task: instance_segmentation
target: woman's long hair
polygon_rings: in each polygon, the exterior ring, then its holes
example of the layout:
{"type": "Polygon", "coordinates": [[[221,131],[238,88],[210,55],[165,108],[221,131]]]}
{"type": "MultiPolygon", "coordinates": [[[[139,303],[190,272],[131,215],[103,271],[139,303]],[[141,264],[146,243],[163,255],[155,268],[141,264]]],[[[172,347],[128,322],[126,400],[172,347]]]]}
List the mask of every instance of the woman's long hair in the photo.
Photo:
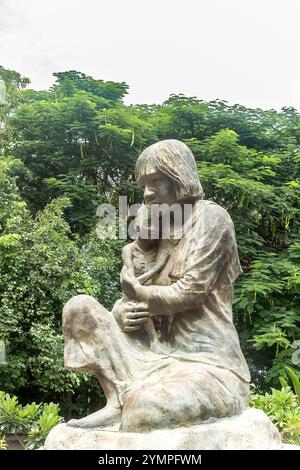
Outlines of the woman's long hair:
{"type": "Polygon", "coordinates": [[[137,183],[142,176],[147,175],[159,170],[167,176],[171,178],[176,184],[176,202],[199,199],[203,199],[203,190],[198,177],[196,169],[196,165],[194,155],[187,145],[180,141],[174,139],[170,139],[158,142],[146,148],[137,159],[135,168],[135,172],[137,183]]]}

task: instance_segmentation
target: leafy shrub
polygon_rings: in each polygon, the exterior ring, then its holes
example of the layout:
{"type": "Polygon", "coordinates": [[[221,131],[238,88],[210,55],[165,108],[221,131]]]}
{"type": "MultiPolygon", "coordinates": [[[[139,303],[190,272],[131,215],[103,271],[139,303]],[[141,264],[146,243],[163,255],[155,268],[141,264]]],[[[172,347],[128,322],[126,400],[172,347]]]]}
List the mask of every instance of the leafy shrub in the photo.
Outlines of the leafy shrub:
{"type": "Polygon", "coordinates": [[[22,406],[18,401],[17,396],[12,396],[0,390],[0,449],[5,447],[5,436],[9,434],[14,434],[24,448],[25,446],[22,438],[19,437],[18,434],[25,434],[26,449],[32,449],[37,448],[42,446],[47,435],[54,426],[63,421],[59,414],[59,406],[53,403],[47,404],[39,404],[33,403],[22,406]]]}
{"type": "MultiPolygon", "coordinates": [[[[295,393],[297,396],[299,404],[300,404],[300,381],[293,369],[286,367],[287,372],[292,382],[294,389],[295,393]]],[[[287,386],[285,382],[281,377],[280,380],[283,386],[287,386]]]]}
{"type": "Polygon", "coordinates": [[[62,419],[59,415],[59,405],[51,403],[49,404],[43,404],[42,409],[37,421],[32,425],[28,433],[27,446],[26,444],[27,449],[33,449],[39,447],[43,445],[46,438],[51,429],[62,421],[62,419]]]}
{"type": "Polygon", "coordinates": [[[0,438],[0,450],[6,450],[6,446],[7,447],[5,438],[0,438]]]}
{"type": "Polygon", "coordinates": [[[283,441],[290,444],[300,444],[300,402],[296,394],[295,395],[289,386],[284,386],[280,390],[271,388],[271,393],[266,393],[262,395],[254,393],[251,398],[250,406],[263,410],[280,431],[283,441]]]}

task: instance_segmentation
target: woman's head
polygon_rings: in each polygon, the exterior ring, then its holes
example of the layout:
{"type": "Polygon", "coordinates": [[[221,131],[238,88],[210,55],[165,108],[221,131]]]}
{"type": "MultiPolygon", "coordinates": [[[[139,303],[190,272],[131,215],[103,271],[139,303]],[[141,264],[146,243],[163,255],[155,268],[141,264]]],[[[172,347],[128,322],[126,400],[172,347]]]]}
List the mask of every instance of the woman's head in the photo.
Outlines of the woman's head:
{"type": "Polygon", "coordinates": [[[178,202],[203,198],[203,192],[196,170],[196,165],[193,153],[183,142],[173,139],[158,142],[148,147],[142,152],[137,161],[135,169],[137,182],[140,186],[145,188],[145,197],[147,200],[147,190],[146,185],[150,184],[149,198],[150,202],[170,202],[168,201],[155,200],[155,184],[157,176],[161,178],[161,174],[168,178],[169,184],[165,181],[163,186],[167,189],[170,194],[172,189],[174,192],[174,202],[178,202]],[[152,191],[151,195],[151,185],[153,186],[152,191]]]}

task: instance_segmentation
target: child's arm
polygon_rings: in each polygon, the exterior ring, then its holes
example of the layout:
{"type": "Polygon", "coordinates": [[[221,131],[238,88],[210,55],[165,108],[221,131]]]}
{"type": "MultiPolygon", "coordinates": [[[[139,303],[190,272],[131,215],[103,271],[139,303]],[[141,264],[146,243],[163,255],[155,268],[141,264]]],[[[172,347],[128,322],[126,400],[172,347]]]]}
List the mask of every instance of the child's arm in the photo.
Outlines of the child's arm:
{"type": "Polygon", "coordinates": [[[128,244],[123,247],[122,254],[123,262],[125,266],[132,276],[134,276],[134,268],[132,252],[134,242],[128,244]]]}

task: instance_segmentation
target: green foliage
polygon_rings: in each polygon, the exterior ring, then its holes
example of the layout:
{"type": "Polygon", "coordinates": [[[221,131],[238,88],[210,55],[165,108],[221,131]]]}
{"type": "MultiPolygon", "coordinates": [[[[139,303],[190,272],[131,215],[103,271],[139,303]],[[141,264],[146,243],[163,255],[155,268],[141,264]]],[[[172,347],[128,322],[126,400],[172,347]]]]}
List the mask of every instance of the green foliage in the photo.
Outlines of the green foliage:
{"type": "Polygon", "coordinates": [[[46,438],[51,429],[62,421],[62,419],[59,415],[59,405],[51,403],[49,404],[44,404],[39,415],[37,420],[32,424],[28,433],[28,438],[26,444],[26,448],[29,449],[39,448],[43,445],[46,438]]]}
{"type": "Polygon", "coordinates": [[[250,405],[264,411],[278,428],[281,433],[283,441],[286,443],[300,445],[300,403],[296,396],[289,387],[282,387],[281,390],[271,389],[271,393],[265,393],[264,395],[254,394],[252,395],[250,405]]]}
{"type": "Polygon", "coordinates": [[[63,360],[63,340],[61,328],[61,314],[64,303],[72,296],[81,293],[88,293],[95,296],[105,305],[110,308],[118,295],[118,275],[120,268],[121,243],[113,244],[109,241],[99,241],[93,233],[81,239],[72,238],[68,224],[63,217],[63,213],[69,202],[66,197],[54,200],[33,218],[20,196],[16,183],[16,178],[11,176],[9,170],[13,165],[13,161],[0,161],[0,199],[2,203],[0,211],[0,338],[5,341],[7,352],[7,364],[0,369],[0,382],[6,385],[6,391],[47,400],[51,399],[66,400],[69,393],[77,393],[77,398],[86,409],[86,387],[94,391],[89,398],[96,407],[101,397],[100,391],[96,391],[95,380],[83,374],[78,374],[64,369],[63,360]],[[79,392],[82,388],[84,396],[79,392]]]}
{"type": "MultiPolygon", "coordinates": [[[[138,112],[135,108],[123,106],[122,99],[128,87],[123,83],[103,82],[74,71],[55,74],[58,82],[47,92],[34,92],[30,90],[24,91],[24,102],[16,109],[6,126],[12,133],[14,141],[13,148],[14,155],[23,161],[30,173],[23,195],[34,210],[39,210],[50,200],[63,194],[69,197],[72,204],[67,211],[66,215],[72,226],[81,233],[86,232],[94,223],[97,204],[108,197],[108,191],[118,191],[119,186],[131,172],[135,161],[143,145],[154,136],[149,124],[140,119],[138,112]]],[[[11,146],[7,145],[6,152],[11,152],[11,146]]]]}
{"type": "Polygon", "coordinates": [[[15,109],[23,100],[23,96],[22,90],[30,83],[29,79],[22,77],[19,73],[12,70],[9,70],[0,65],[0,78],[1,82],[4,82],[5,90],[5,102],[0,103],[0,157],[5,153],[5,148],[10,148],[13,144],[13,136],[11,131],[7,125],[7,122],[12,115],[15,109]]]}
{"type": "Polygon", "coordinates": [[[295,372],[291,369],[287,367],[286,369],[291,380],[294,388],[295,394],[297,395],[299,406],[300,404],[300,381],[295,372]]]}
{"type": "Polygon", "coordinates": [[[2,438],[2,448],[5,448],[5,436],[9,434],[15,434],[16,436],[19,434],[25,435],[26,448],[31,449],[42,447],[44,441],[51,429],[62,421],[62,419],[59,415],[60,410],[58,405],[53,403],[47,404],[39,404],[33,403],[22,406],[18,401],[17,397],[0,391],[0,435],[2,438]]]}
{"type": "Polygon", "coordinates": [[[142,198],[133,179],[135,160],[143,148],[160,139],[172,138],[184,140],[195,153],[199,176],[207,198],[215,201],[226,208],[234,220],[243,274],[237,282],[234,303],[235,322],[241,339],[241,345],[251,369],[253,382],[262,390],[277,386],[280,380],[290,380],[287,367],[291,368],[299,381],[300,368],[292,362],[294,340],[300,340],[300,115],[294,108],[283,108],[280,113],[273,110],[249,109],[240,105],[231,106],[220,100],[206,102],[193,97],[172,94],[162,105],[124,106],[123,99],[129,87],[124,83],[104,82],[75,71],[54,74],[57,82],[47,92],[25,89],[28,81],[17,73],[0,67],[0,75],[5,81],[8,92],[8,103],[0,108],[0,336],[6,343],[8,364],[0,367],[0,382],[5,385],[6,391],[16,393],[26,401],[29,396],[36,399],[61,401],[64,413],[78,414],[96,409],[104,401],[97,382],[83,374],[66,371],[63,366],[63,341],[61,329],[61,313],[63,305],[71,296],[81,293],[91,294],[109,309],[120,294],[119,282],[122,242],[118,240],[99,240],[95,234],[97,204],[107,201],[117,206],[119,194],[127,194],[130,205],[142,198]]]}
{"type": "Polygon", "coordinates": [[[11,433],[24,433],[28,430],[30,425],[38,415],[40,406],[35,403],[32,403],[23,407],[20,405],[16,396],[11,396],[8,394],[0,391],[0,431],[1,435],[5,435],[11,433]]]}
{"type": "Polygon", "coordinates": [[[0,438],[0,450],[6,450],[7,447],[6,440],[5,438],[0,438]]]}

